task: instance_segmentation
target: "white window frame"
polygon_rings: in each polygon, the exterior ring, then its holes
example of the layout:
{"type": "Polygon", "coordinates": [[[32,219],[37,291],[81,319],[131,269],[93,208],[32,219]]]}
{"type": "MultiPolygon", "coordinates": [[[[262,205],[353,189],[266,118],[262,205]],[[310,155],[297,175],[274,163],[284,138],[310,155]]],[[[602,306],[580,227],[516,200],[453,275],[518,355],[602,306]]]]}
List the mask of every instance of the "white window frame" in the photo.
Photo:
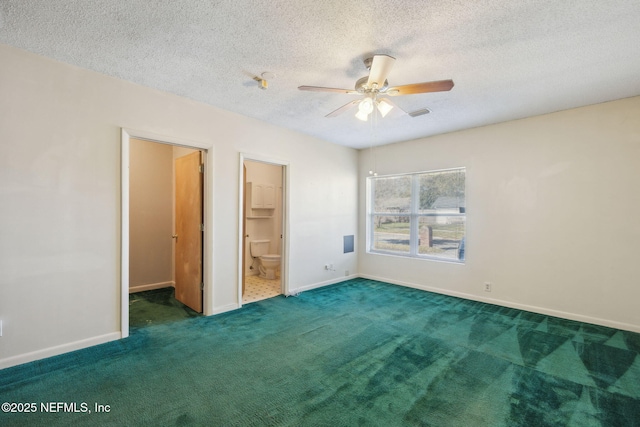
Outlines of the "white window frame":
{"type": "Polygon", "coordinates": [[[467,258],[466,253],[463,259],[439,257],[434,255],[419,254],[419,218],[424,217],[435,217],[439,216],[454,217],[465,217],[465,237],[467,233],[466,214],[466,167],[426,171],[398,174],[392,174],[381,176],[367,177],[366,184],[366,202],[367,206],[366,225],[366,249],[367,253],[374,254],[387,255],[461,264],[465,264],[467,258]],[[419,213],[420,176],[425,174],[446,172],[451,171],[463,171],[465,175],[465,213],[419,213]],[[375,180],[382,178],[391,178],[411,175],[411,191],[410,212],[400,214],[396,212],[375,212],[373,192],[375,191],[375,180]],[[380,215],[410,217],[409,252],[407,253],[377,249],[373,248],[374,240],[374,217],[380,215]]]}

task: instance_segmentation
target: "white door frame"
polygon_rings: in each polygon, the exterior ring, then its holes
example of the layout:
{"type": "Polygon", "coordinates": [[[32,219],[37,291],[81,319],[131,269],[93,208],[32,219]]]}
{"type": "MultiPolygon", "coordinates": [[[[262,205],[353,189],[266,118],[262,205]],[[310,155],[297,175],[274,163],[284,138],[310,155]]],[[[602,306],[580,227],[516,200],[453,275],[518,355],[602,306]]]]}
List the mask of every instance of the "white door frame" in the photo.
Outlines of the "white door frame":
{"type": "Polygon", "coordinates": [[[238,210],[239,214],[238,227],[238,293],[238,307],[242,307],[243,264],[245,243],[245,239],[243,227],[243,219],[244,214],[243,203],[245,195],[244,176],[244,160],[261,162],[283,167],[282,218],[282,231],[283,235],[281,261],[281,292],[285,295],[289,295],[289,218],[289,195],[290,181],[289,162],[258,154],[246,153],[240,153],[239,174],[239,191],[238,210]]]}
{"type": "Polygon", "coordinates": [[[213,172],[214,156],[213,143],[190,141],[185,139],[170,137],[149,132],[122,128],[121,133],[121,270],[121,305],[120,309],[121,319],[121,339],[129,336],[129,225],[130,149],[130,139],[135,138],[163,144],[182,146],[194,149],[204,150],[204,160],[205,170],[203,194],[204,198],[204,222],[205,226],[203,242],[203,315],[213,315],[213,284],[212,280],[213,226],[213,172]]]}

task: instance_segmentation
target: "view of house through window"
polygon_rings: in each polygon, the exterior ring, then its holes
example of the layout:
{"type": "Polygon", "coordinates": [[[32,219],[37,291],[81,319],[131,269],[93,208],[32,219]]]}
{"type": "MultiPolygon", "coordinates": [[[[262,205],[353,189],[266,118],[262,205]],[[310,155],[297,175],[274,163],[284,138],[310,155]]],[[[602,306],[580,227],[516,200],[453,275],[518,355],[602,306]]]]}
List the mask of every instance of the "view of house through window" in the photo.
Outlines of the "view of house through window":
{"type": "Polygon", "coordinates": [[[449,170],[369,178],[368,240],[367,244],[368,252],[463,262],[464,258],[466,210],[465,206],[465,168],[449,170]]]}

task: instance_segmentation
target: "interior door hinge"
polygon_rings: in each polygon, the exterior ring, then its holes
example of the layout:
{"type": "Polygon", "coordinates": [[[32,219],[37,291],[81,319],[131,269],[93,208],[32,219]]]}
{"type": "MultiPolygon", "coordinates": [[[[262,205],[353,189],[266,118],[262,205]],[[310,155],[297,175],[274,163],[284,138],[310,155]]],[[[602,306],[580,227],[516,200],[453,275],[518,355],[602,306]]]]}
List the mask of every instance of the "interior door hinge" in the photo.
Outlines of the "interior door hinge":
{"type": "Polygon", "coordinates": [[[204,224],[201,224],[200,227],[200,231],[203,232],[204,230],[204,224]]]}
{"type": "Polygon", "coordinates": [[[202,173],[204,172],[204,166],[205,165],[201,164],[199,166],[199,172],[202,173]]]}
{"type": "Polygon", "coordinates": [[[200,287],[201,290],[203,290],[204,286],[204,284],[205,283],[201,282],[200,287]]]}

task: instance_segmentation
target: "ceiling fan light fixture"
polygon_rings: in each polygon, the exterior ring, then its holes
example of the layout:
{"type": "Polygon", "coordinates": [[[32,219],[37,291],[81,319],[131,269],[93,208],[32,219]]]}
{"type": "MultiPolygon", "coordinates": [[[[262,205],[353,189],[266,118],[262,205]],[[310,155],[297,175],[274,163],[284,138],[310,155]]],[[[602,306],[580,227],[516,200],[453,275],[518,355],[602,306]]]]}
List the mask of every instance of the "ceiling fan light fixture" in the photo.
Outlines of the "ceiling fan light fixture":
{"type": "Polygon", "coordinates": [[[376,103],[377,108],[383,118],[393,109],[393,106],[384,100],[382,99],[376,103]]]}
{"type": "Polygon", "coordinates": [[[369,113],[364,112],[361,110],[359,110],[358,113],[356,113],[355,117],[358,118],[358,119],[366,122],[368,119],[368,117],[369,113]]]}
{"type": "Polygon", "coordinates": [[[373,110],[373,102],[371,98],[367,97],[362,100],[359,105],[359,112],[361,112],[364,114],[370,114],[373,110]]]}

